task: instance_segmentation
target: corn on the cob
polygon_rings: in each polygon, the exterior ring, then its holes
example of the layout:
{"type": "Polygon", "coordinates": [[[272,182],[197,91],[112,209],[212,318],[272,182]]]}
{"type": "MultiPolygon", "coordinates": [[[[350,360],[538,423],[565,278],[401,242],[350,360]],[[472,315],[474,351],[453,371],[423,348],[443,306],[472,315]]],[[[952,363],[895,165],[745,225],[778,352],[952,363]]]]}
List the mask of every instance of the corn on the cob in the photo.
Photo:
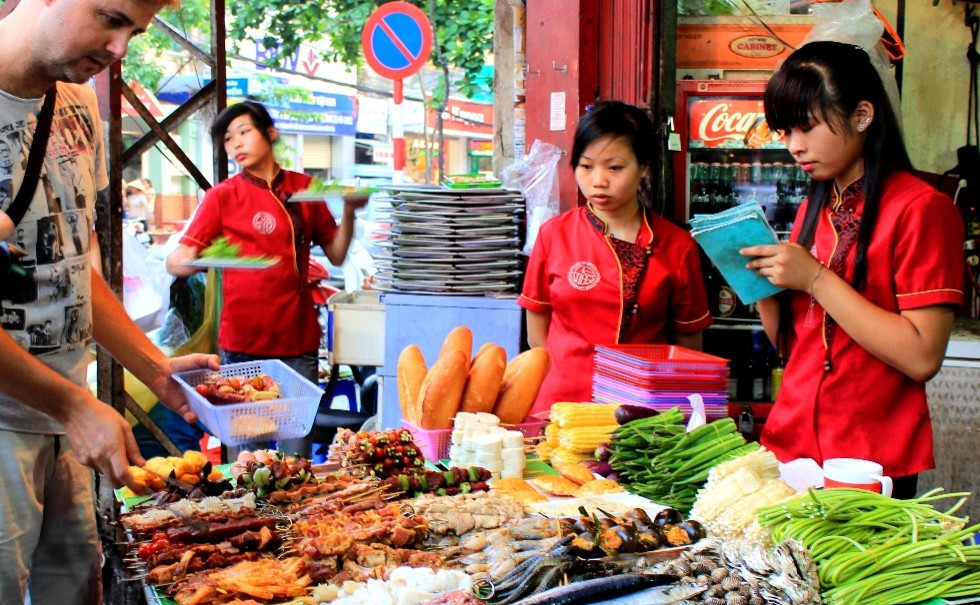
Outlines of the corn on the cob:
{"type": "Polygon", "coordinates": [[[608,442],[612,433],[617,429],[619,425],[607,425],[603,426],[584,426],[568,428],[562,428],[559,433],[559,445],[574,452],[591,456],[599,445],[608,442]]]}
{"type": "Polygon", "coordinates": [[[615,412],[619,405],[613,404],[581,403],[574,402],[557,402],[551,407],[549,416],[551,421],[562,428],[583,427],[590,427],[616,424],[615,412]]]}
{"type": "Polygon", "coordinates": [[[546,441],[554,447],[558,447],[558,434],[560,429],[558,425],[552,422],[545,426],[545,435],[546,441]]]}
{"type": "Polygon", "coordinates": [[[581,454],[562,447],[552,449],[550,455],[550,459],[552,466],[560,466],[568,464],[577,464],[582,461],[592,459],[592,454],[581,454]]]}
{"type": "Polygon", "coordinates": [[[540,441],[535,447],[535,453],[540,460],[547,462],[549,461],[553,453],[557,448],[553,444],[548,441],[540,441]]]}

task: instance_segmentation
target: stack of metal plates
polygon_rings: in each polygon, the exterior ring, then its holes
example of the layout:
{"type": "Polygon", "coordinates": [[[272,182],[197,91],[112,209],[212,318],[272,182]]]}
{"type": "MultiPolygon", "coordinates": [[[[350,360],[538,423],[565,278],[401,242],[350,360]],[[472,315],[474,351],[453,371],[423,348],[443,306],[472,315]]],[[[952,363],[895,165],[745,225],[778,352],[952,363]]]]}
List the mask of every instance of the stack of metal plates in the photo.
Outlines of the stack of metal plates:
{"type": "Polygon", "coordinates": [[[422,186],[391,186],[378,202],[388,201],[392,206],[387,241],[378,242],[382,250],[376,257],[375,285],[378,289],[398,292],[466,296],[507,296],[516,294],[521,275],[522,263],[520,251],[523,244],[524,200],[518,191],[503,189],[452,189],[422,186]]]}

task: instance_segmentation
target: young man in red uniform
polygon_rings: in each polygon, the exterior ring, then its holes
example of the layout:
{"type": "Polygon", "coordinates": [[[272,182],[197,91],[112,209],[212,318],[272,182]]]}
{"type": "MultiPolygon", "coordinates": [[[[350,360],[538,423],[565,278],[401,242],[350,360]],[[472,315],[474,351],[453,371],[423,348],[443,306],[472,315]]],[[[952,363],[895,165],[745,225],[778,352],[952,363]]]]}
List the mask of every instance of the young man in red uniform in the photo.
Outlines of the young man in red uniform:
{"type": "Polygon", "coordinates": [[[652,126],[643,110],[620,102],[601,103],[580,120],[573,147],[572,164],[587,205],[562,214],[542,226],[531,255],[519,304],[527,310],[529,345],[547,347],[554,361],[531,413],[547,410],[555,401],[591,401],[594,345],[636,343],[645,344],[674,343],[700,350],[702,331],[711,324],[696,243],[687,232],[644,208],[639,201],[641,187],[648,174],[653,145],[652,126]]]}

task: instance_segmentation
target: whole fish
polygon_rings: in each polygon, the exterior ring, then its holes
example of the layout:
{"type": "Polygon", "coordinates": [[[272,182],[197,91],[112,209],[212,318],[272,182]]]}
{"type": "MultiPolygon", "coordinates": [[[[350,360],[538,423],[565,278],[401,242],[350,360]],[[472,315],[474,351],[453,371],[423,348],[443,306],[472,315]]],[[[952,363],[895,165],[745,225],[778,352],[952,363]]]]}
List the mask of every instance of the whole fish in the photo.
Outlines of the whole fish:
{"type": "Polygon", "coordinates": [[[621,597],[615,597],[606,601],[594,602],[594,605],[677,605],[696,602],[691,600],[707,591],[708,586],[690,582],[676,584],[672,586],[663,586],[646,589],[621,597]]]}
{"type": "MultiPolygon", "coordinates": [[[[645,574],[630,573],[575,582],[541,592],[516,602],[514,605],[581,605],[600,602],[613,597],[618,597],[653,587],[662,587],[666,584],[675,584],[679,578],[671,575],[645,574]]],[[[653,605],[667,604],[673,601],[649,601],[635,602],[653,605]]]]}

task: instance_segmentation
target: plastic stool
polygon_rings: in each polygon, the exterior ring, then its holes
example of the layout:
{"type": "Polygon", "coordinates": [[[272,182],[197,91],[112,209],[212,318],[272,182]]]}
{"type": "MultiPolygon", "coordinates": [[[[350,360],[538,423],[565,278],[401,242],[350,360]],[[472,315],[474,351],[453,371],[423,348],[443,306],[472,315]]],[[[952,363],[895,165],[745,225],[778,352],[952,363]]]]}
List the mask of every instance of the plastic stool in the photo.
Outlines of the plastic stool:
{"type": "MultiPolygon", "coordinates": [[[[357,413],[359,405],[357,395],[358,386],[352,376],[337,381],[333,389],[333,400],[329,409],[336,409],[336,403],[338,398],[346,398],[347,402],[347,410],[357,413]]],[[[322,382],[319,386],[324,389],[326,385],[322,382]]]]}

